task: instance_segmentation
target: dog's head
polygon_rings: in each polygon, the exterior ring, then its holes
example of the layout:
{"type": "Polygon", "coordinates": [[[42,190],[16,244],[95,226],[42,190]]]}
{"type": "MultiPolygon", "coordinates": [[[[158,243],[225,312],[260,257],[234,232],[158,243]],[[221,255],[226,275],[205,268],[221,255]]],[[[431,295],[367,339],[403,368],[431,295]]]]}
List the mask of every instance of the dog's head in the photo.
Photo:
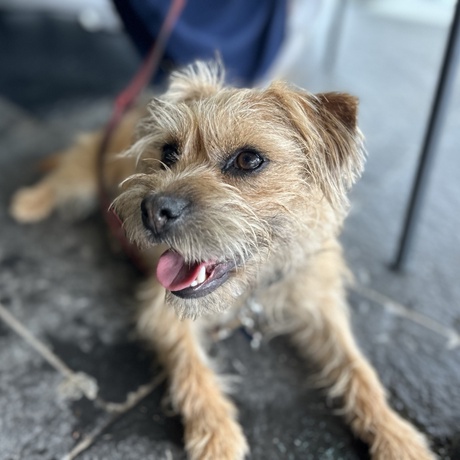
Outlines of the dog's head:
{"type": "Polygon", "coordinates": [[[270,282],[274,276],[297,268],[330,237],[335,235],[343,219],[347,203],[345,192],[361,171],[363,159],[360,134],[356,124],[357,100],[349,95],[336,93],[313,95],[279,82],[265,89],[239,89],[224,87],[222,71],[216,66],[198,63],[184,71],[173,74],[168,92],[150,103],[148,116],[141,127],[138,140],[127,153],[138,158],[138,172],[123,183],[121,194],[113,204],[124,223],[128,237],[140,245],[163,244],[168,247],[158,261],[157,278],[167,291],[167,299],[182,316],[195,316],[203,311],[224,309],[244,292],[270,282]]]}

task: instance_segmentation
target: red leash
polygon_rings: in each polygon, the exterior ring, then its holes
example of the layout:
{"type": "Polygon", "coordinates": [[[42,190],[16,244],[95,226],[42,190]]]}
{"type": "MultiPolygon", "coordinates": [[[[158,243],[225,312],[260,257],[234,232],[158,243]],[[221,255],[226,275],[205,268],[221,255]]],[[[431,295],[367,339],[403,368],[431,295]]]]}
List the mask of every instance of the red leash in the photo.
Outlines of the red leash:
{"type": "Polygon", "coordinates": [[[157,38],[140,68],[126,88],[117,96],[112,113],[103,133],[97,156],[97,178],[98,182],[100,206],[111,233],[117,240],[124,251],[137,268],[145,273],[146,269],[137,249],[127,239],[120,220],[116,214],[109,209],[112,201],[105,184],[104,171],[104,161],[110,141],[115,130],[128,110],[133,106],[140,94],[148,84],[151,78],[157,70],[166,45],[179,16],[185,6],[186,0],[172,0],[168,13],[163,23],[157,38]]]}

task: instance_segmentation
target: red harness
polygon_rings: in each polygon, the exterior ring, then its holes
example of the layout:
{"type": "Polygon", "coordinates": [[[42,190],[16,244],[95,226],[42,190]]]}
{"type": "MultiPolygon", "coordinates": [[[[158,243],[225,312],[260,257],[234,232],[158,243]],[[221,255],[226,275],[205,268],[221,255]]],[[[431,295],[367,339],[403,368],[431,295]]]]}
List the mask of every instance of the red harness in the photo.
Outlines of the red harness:
{"type": "Polygon", "coordinates": [[[186,0],[172,0],[168,13],[163,23],[157,38],[140,68],[126,88],[117,96],[112,113],[103,133],[97,156],[97,177],[100,206],[110,231],[119,243],[122,249],[138,269],[143,272],[148,271],[136,247],[130,243],[126,237],[121,220],[110,208],[112,200],[106,188],[104,174],[104,161],[110,141],[115,130],[128,110],[132,107],[158,68],[159,62],[171,33],[178,18],[185,5],[186,0]]]}

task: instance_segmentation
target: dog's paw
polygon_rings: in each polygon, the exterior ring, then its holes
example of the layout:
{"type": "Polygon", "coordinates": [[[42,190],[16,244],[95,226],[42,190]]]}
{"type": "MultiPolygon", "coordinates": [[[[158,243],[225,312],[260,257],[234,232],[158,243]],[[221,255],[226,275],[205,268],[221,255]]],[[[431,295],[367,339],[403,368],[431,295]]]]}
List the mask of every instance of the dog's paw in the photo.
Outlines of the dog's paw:
{"type": "Polygon", "coordinates": [[[426,438],[408,423],[398,418],[399,419],[393,421],[389,427],[388,431],[385,430],[377,434],[376,439],[371,448],[372,460],[436,460],[437,457],[432,453],[428,445],[426,438]]]}
{"type": "Polygon", "coordinates": [[[40,221],[48,217],[55,207],[55,195],[53,189],[47,184],[40,184],[36,186],[19,189],[13,196],[10,207],[10,214],[15,220],[21,223],[32,223],[40,221]]]}
{"type": "Polygon", "coordinates": [[[248,444],[240,426],[233,420],[229,418],[222,421],[216,422],[212,427],[199,421],[193,423],[187,424],[185,432],[186,449],[190,460],[243,460],[249,451],[248,444]]]}

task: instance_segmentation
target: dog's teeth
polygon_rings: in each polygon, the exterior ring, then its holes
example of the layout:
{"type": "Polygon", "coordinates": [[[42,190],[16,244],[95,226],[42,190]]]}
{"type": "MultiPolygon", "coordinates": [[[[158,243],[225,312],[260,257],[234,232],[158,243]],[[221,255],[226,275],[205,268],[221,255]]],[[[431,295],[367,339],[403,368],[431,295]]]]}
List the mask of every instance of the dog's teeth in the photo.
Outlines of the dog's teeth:
{"type": "Polygon", "coordinates": [[[199,273],[195,281],[199,284],[203,283],[206,279],[206,267],[204,266],[203,265],[200,269],[199,273]]]}
{"type": "Polygon", "coordinates": [[[196,278],[190,285],[190,287],[195,287],[203,283],[206,279],[206,267],[204,266],[202,266],[196,278]]]}

